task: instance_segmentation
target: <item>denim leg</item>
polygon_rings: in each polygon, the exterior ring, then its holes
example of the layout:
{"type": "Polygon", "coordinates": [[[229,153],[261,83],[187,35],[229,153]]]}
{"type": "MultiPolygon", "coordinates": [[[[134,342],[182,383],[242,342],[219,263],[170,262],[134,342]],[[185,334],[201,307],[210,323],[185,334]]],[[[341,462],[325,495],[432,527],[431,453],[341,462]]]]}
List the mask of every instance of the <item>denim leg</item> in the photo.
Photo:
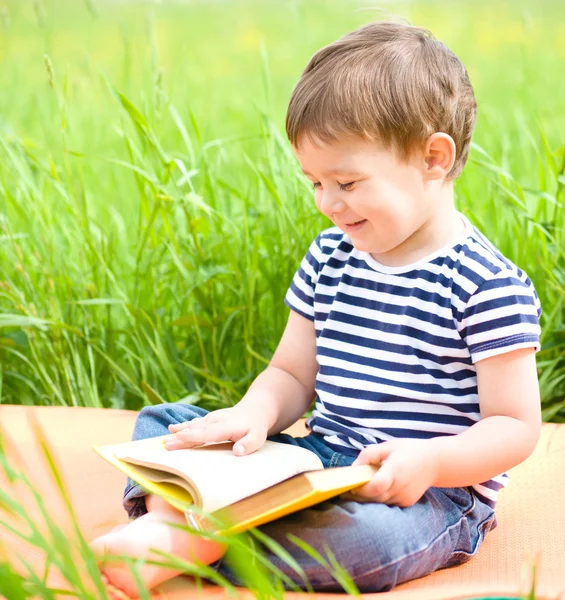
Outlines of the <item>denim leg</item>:
{"type": "MultiPolygon", "coordinates": [[[[433,571],[466,562],[475,554],[488,531],[496,526],[494,511],[478,500],[471,488],[430,488],[418,503],[406,509],[379,503],[360,503],[340,497],[282,518],[262,526],[260,530],[288,551],[299,564],[313,588],[321,592],[338,592],[343,590],[329,571],[288,539],[288,533],[301,539],[325,557],[327,548],[348,572],[362,593],[387,591],[403,582],[423,576],[433,571]]],[[[138,416],[133,435],[134,440],[168,434],[168,424],[185,422],[208,414],[203,408],[182,404],[166,404],[144,408],[138,416]]],[[[346,456],[326,447],[322,437],[314,434],[295,439],[284,433],[268,438],[274,441],[305,447],[317,453],[326,468],[351,464],[355,456],[346,456]]],[[[133,519],[146,512],[143,489],[129,480],[124,497],[124,506],[133,519]]],[[[300,587],[305,587],[302,578],[280,558],[264,548],[268,560],[300,587]]],[[[245,584],[230,569],[227,557],[210,565],[235,584],[245,584]]]]}
{"type": "MultiPolygon", "coordinates": [[[[362,593],[388,591],[403,582],[423,576],[437,570],[465,562],[475,554],[488,531],[497,525],[493,510],[478,500],[470,488],[430,488],[419,502],[408,508],[402,508],[381,503],[361,503],[340,498],[309,508],[264,525],[260,529],[289,552],[302,568],[313,589],[320,592],[339,592],[343,590],[327,569],[286,538],[290,533],[307,543],[324,557],[328,548],[341,566],[345,568],[362,593]]],[[[300,587],[305,588],[303,579],[278,556],[265,549],[268,560],[300,587]]],[[[229,556],[211,566],[235,584],[244,584],[229,568],[229,556]]]]}
{"type": "MultiPolygon", "coordinates": [[[[132,441],[165,435],[169,434],[168,425],[182,423],[209,414],[206,410],[199,407],[180,403],[171,403],[144,407],[137,417],[132,437],[132,441]]],[[[123,504],[130,518],[137,518],[147,512],[145,501],[146,492],[137,484],[128,478],[124,493],[123,504]]]]}
{"type": "Polygon", "coordinates": [[[288,434],[282,433],[271,436],[267,438],[272,441],[304,448],[313,452],[320,458],[324,468],[330,468],[340,466],[347,466],[351,464],[358,455],[358,451],[354,449],[343,449],[350,454],[345,455],[334,450],[326,445],[322,435],[312,432],[305,436],[295,438],[288,434]]]}

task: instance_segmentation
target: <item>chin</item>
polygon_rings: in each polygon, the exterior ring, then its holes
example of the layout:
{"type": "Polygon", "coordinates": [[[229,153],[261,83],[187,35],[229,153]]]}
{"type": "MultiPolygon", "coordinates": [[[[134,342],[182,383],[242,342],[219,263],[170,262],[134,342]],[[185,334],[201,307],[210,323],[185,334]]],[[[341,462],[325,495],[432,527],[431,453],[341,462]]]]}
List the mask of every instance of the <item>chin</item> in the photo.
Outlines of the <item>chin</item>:
{"type": "Polygon", "coordinates": [[[369,253],[384,254],[392,249],[389,244],[385,246],[380,244],[371,243],[365,240],[361,240],[350,236],[352,244],[356,250],[369,253]]]}

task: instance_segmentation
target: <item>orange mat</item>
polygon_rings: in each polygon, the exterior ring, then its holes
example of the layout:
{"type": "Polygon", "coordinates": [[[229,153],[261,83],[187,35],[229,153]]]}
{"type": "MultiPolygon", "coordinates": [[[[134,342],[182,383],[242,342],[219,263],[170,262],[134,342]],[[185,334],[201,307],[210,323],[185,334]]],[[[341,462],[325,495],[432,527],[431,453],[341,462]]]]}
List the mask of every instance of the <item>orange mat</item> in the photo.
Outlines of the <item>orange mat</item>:
{"type": "MultiPolygon", "coordinates": [[[[437,572],[424,578],[401,585],[391,592],[379,594],[365,594],[364,598],[378,600],[446,600],[492,595],[518,595],[527,591],[531,582],[531,568],[527,567],[535,560],[537,567],[537,600],[565,600],[565,425],[544,424],[541,438],[533,455],[521,465],[511,471],[511,484],[502,492],[497,511],[499,524],[488,536],[477,556],[466,564],[437,572]]],[[[43,430],[61,471],[85,537],[90,539],[127,520],[120,504],[124,477],[92,451],[92,445],[116,443],[129,439],[137,413],[129,411],[57,407],[25,407],[0,405],[0,423],[9,440],[13,441],[26,472],[33,473],[37,488],[41,490],[51,515],[64,521],[65,510],[47,473],[29,418],[32,413],[43,430]]],[[[179,577],[159,588],[160,598],[174,600],[190,598],[223,599],[228,597],[220,587],[208,586],[200,592],[188,577],[179,577]]],[[[303,423],[297,423],[291,430],[296,436],[304,432],[303,423]]],[[[29,560],[39,560],[30,549],[24,549],[29,560]]],[[[315,598],[337,598],[330,594],[317,594],[315,598]]],[[[288,598],[301,597],[305,594],[287,593],[288,598]]],[[[5,540],[5,533],[0,530],[0,538],[5,540]]],[[[16,552],[17,545],[10,548],[16,552]]]]}

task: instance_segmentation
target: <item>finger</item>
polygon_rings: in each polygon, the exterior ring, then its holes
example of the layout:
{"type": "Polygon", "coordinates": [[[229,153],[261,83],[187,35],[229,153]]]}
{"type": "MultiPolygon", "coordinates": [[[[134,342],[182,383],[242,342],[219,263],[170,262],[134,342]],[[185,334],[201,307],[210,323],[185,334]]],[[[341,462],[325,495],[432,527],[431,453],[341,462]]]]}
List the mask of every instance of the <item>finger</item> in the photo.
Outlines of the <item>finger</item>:
{"type": "Polygon", "coordinates": [[[170,424],[168,427],[169,431],[173,432],[177,432],[191,427],[191,425],[195,419],[190,421],[186,421],[181,423],[170,424]]]}
{"type": "Polygon", "coordinates": [[[234,444],[233,450],[238,456],[242,456],[253,453],[263,445],[266,439],[266,431],[259,428],[253,428],[245,435],[234,444]]]}
{"type": "Polygon", "coordinates": [[[354,466],[368,464],[376,465],[388,457],[392,450],[392,446],[387,442],[381,442],[383,443],[373,444],[366,447],[361,451],[356,459],[351,465],[354,466]]]}
{"type": "Polygon", "coordinates": [[[396,488],[386,503],[391,504],[404,508],[410,507],[419,501],[423,495],[419,490],[414,490],[409,486],[405,486],[404,488],[396,490],[396,488]]]}
{"type": "Polygon", "coordinates": [[[385,461],[369,482],[361,487],[353,490],[354,494],[364,497],[374,499],[378,501],[385,501],[384,499],[389,497],[389,492],[394,484],[394,474],[390,464],[385,461]]]}
{"type": "Polygon", "coordinates": [[[357,495],[353,490],[340,494],[340,498],[347,501],[352,501],[360,503],[370,503],[376,501],[373,499],[357,495]]]}
{"type": "Polygon", "coordinates": [[[193,427],[198,425],[204,422],[209,422],[210,413],[201,417],[195,417],[189,420],[179,423],[174,423],[169,425],[168,428],[170,431],[174,432],[193,427]]]}
{"type": "MultiPolygon", "coordinates": [[[[189,448],[204,444],[229,440],[234,438],[236,433],[231,426],[224,424],[211,424],[203,423],[189,429],[184,429],[175,433],[173,438],[165,441],[165,448],[170,449],[189,448]]],[[[239,439],[239,435],[234,439],[239,439]]]]}

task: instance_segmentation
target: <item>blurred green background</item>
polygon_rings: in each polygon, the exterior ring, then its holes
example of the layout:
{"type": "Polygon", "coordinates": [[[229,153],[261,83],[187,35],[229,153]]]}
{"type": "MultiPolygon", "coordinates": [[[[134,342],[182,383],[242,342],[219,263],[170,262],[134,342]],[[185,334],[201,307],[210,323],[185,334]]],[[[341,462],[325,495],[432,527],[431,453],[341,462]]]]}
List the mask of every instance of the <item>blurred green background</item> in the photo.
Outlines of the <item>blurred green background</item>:
{"type": "Polygon", "coordinates": [[[429,29],[461,58],[468,70],[480,108],[470,160],[456,187],[457,205],[507,256],[531,275],[543,304],[543,349],[538,355],[545,419],[565,421],[565,103],[565,4],[561,2],[435,1],[380,2],[370,7],[362,0],[127,2],[92,0],[0,0],[0,402],[7,403],[107,406],[138,409],[145,403],[182,400],[212,408],[234,404],[270,359],[289,314],[282,299],[301,258],[318,231],[330,224],[315,209],[311,187],[300,173],[284,133],[284,115],[291,92],[312,53],[352,29],[375,19],[401,18],[429,29]]]}

